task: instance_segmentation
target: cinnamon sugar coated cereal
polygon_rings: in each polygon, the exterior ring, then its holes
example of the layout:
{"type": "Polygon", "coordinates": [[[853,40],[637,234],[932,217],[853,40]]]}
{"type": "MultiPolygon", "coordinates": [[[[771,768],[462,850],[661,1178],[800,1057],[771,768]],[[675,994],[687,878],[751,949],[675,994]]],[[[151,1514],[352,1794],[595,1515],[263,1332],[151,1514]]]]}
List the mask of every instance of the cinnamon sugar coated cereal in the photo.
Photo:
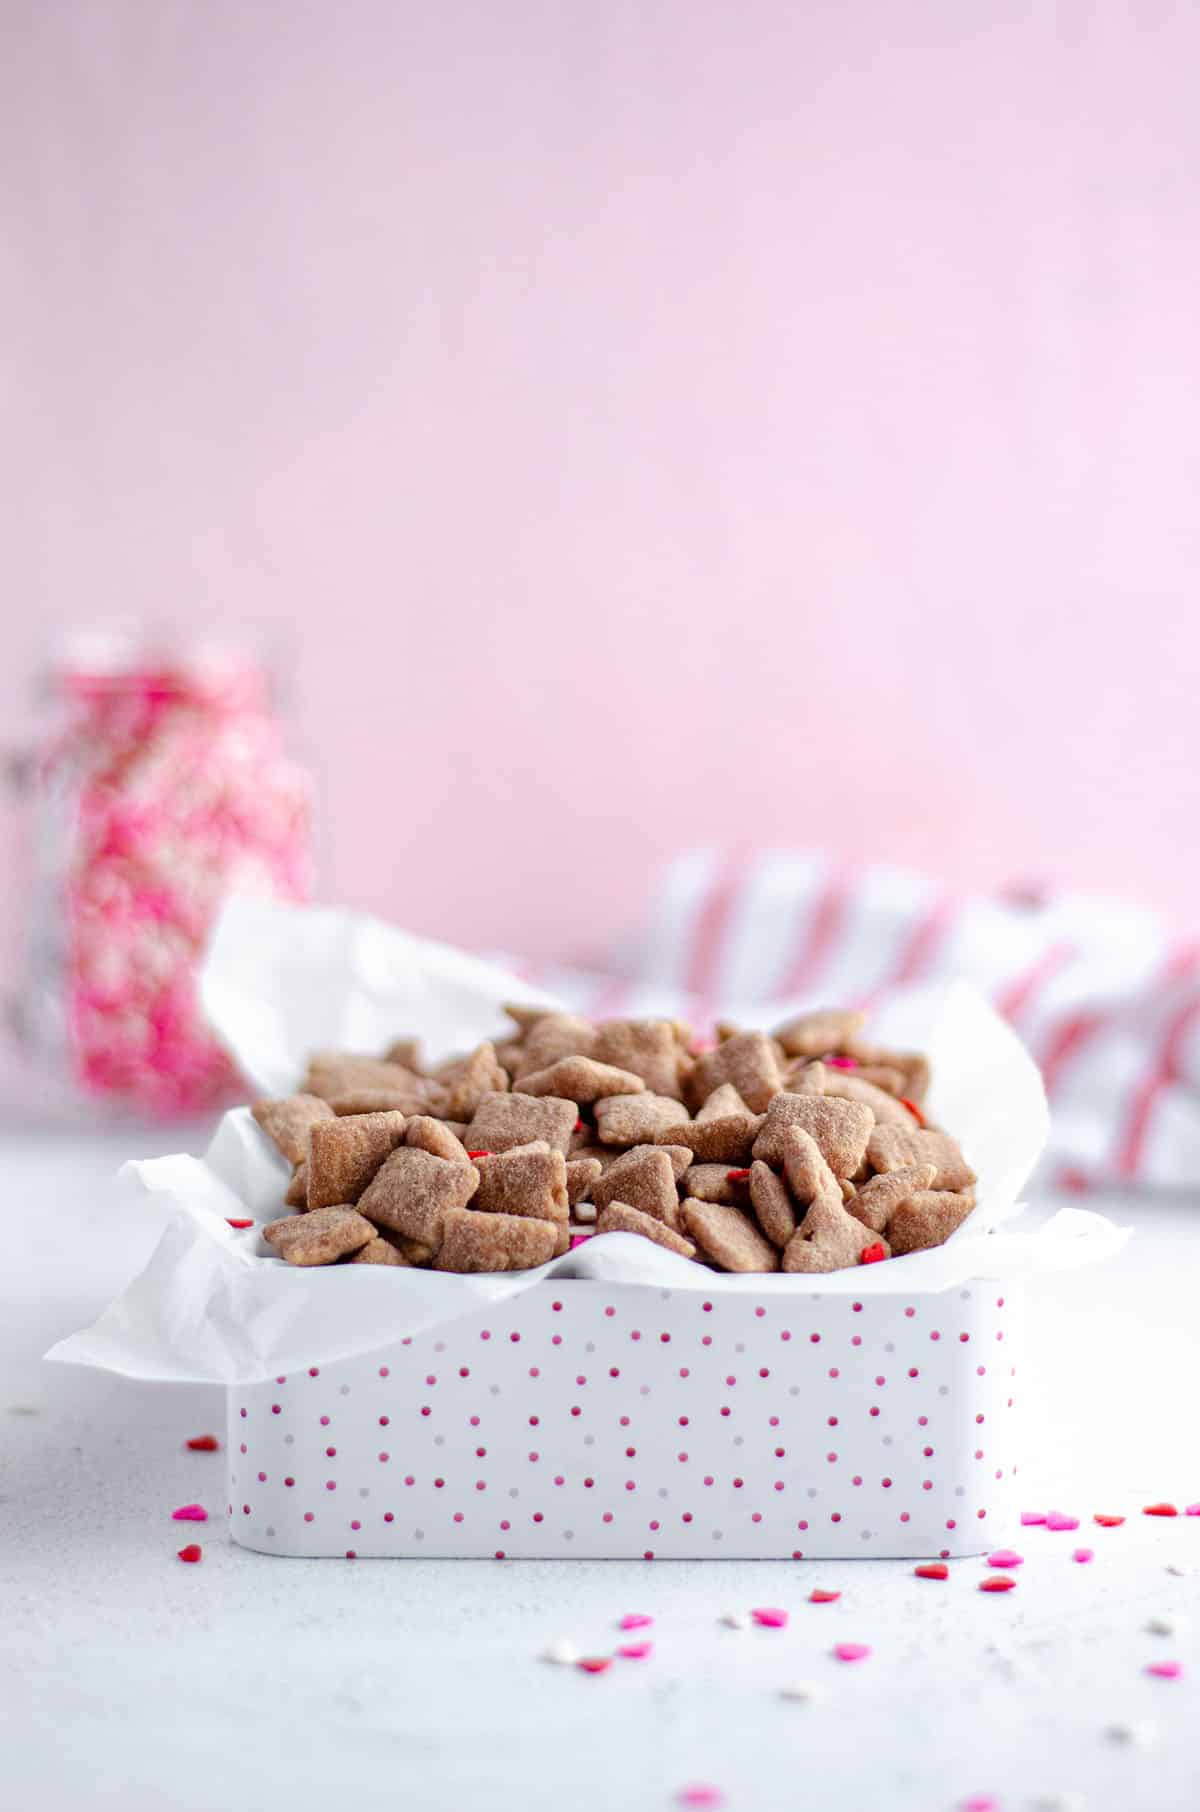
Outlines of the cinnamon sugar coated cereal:
{"type": "Polygon", "coordinates": [[[254,1119],[293,1169],[283,1204],[301,1211],[271,1223],[262,1235],[280,1259],[295,1265],[355,1264],[485,1274],[538,1267],[591,1237],[621,1231],[710,1269],[744,1273],[817,1274],[889,1260],[941,1244],[973,1209],[975,1174],[954,1138],[925,1119],[930,1066],[922,1055],[866,1043],[861,1013],[829,1011],[799,1015],[771,1033],[721,1022],[714,1041],[695,1040],[689,1027],[666,1019],[591,1021],[574,1014],[515,1004],[507,1009],[514,1031],[426,1069],[417,1037],[398,1037],[382,1055],[324,1050],[312,1056],[298,1093],[253,1104],[254,1119]]]}

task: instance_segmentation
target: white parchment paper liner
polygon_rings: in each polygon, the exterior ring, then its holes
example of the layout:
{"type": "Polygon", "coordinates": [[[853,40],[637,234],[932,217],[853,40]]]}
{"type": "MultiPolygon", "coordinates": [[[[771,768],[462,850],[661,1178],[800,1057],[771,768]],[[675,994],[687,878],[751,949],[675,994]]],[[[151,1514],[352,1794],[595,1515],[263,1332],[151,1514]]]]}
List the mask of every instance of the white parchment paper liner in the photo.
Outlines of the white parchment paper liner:
{"type": "MultiPolygon", "coordinates": [[[[930,1115],[958,1135],[979,1178],[979,1206],[942,1248],[822,1277],[719,1275],[629,1234],[605,1234],[535,1272],[467,1277],[367,1265],[303,1269],[286,1266],[254,1232],[230,1229],[229,1218],[277,1219],[290,1170],[244,1107],[225,1115],[203,1159],[184,1155],[127,1164],[120,1174],[118,1211],[153,1216],[163,1231],[147,1266],[90,1327],[57,1344],[47,1357],[148,1379],[235,1384],[353,1356],[520,1295],[546,1278],[595,1280],[651,1288],[804,1296],[934,1293],[981,1275],[1005,1281],[1024,1273],[1071,1268],[1115,1253],[1129,1236],[1095,1212],[1063,1209],[1034,1232],[1014,1227],[1018,1195],[1046,1141],[1048,1113],[1040,1074],[1012,1032],[974,988],[957,984],[898,995],[872,1020],[872,1034],[929,1052],[933,1067],[930,1115]]],[[[392,1037],[419,1031],[431,1059],[505,1031],[502,1001],[551,999],[476,957],[351,914],[235,900],[218,923],[202,978],[205,1009],[259,1092],[276,1095],[294,1089],[307,1053],[322,1046],[380,1050],[392,1037]]]]}

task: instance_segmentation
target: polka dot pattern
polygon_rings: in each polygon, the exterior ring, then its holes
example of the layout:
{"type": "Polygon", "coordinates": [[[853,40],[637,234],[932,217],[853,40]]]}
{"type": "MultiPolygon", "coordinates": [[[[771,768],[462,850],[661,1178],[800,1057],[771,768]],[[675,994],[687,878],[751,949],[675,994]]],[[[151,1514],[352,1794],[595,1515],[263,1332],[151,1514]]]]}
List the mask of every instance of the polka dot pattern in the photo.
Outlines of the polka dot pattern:
{"type": "Polygon", "coordinates": [[[862,1303],[812,1294],[699,1298],[697,1293],[561,1279],[514,1302],[349,1361],[313,1367],[229,1393],[231,1531],[240,1545],[302,1556],[591,1557],[928,1557],[985,1552],[1014,1499],[1015,1349],[1012,1293],[978,1282],[911,1302],[881,1295],[862,1303]]]}

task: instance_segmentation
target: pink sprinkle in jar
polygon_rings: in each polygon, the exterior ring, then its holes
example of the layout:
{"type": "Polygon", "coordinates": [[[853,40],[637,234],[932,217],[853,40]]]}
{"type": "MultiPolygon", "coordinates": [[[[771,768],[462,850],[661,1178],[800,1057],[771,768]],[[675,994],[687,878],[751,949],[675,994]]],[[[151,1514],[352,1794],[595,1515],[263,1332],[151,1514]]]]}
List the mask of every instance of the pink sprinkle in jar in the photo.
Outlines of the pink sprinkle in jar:
{"type": "Polygon", "coordinates": [[[13,763],[12,772],[27,809],[27,916],[23,969],[13,1014],[21,1045],[38,1070],[94,1099],[167,1117],[210,1110],[235,1094],[238,1080],[230,1060],[207,1029],[195,991],[198,964],[217,908],[232,890],[285,900],[306,899],[310,884],[310,789],[306,773],[288,758],[266,665],[244,649],[164,639],[76,636],[57,649],[46,671],[32,747],[13,763]]]}

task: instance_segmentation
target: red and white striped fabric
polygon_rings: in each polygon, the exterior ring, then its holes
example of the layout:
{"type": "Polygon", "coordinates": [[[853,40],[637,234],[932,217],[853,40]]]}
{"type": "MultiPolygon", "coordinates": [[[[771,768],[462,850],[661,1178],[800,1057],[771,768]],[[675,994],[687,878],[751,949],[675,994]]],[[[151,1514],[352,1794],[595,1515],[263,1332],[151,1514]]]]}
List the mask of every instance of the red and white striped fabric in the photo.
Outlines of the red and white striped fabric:
{"type": "Polygon", "coordinates": [[[1054,1114],[1048,1180],[1074,1189],[1106,1184],[1194,1187],[1200,1182],[1200,940],[1183,941],[1152,911],[1080,894],[954,900],[926,877],[881,865],[848,868],[817,855],[781,852],[745,857],[716,850],[684,854],[668,870],[648,924],[595,970],[557,969],[536,978],[578,1010],[600,1014],[670,1014],[704,1027],[718,1014],[763,1024],[805,1005],[873,1004],[899,985],[963,977],[978,984],[1010,1020],[1042,1067],[1054,1114]]]}

